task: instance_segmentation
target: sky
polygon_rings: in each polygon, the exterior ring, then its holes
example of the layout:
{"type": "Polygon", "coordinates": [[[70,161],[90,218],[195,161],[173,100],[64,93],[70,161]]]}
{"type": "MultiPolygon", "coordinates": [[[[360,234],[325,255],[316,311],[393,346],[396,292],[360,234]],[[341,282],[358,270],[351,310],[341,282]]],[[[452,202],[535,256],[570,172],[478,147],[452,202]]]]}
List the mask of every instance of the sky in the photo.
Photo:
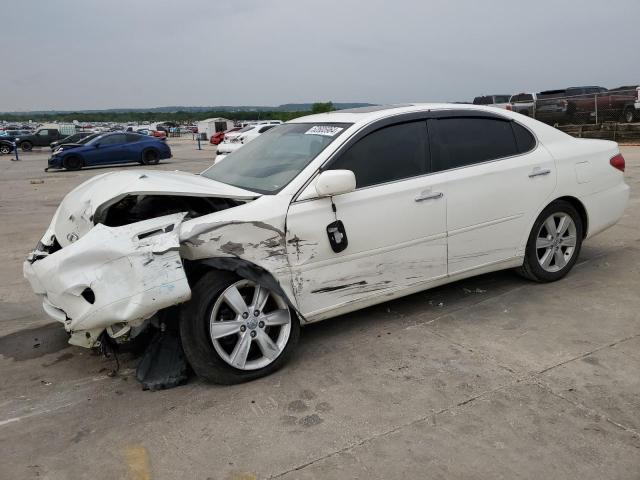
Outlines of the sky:
{"type": "Polygon", "coordinates": [[[0,81],[0,111],[67,110],[168,106],[263,105],[313,101],[395,103],[438,101],[468,101],[481,94],[508,94],[581,85],[621,86],[640,83],[640,0],[222,0],[0,0],[2,11],[0,81]]]}

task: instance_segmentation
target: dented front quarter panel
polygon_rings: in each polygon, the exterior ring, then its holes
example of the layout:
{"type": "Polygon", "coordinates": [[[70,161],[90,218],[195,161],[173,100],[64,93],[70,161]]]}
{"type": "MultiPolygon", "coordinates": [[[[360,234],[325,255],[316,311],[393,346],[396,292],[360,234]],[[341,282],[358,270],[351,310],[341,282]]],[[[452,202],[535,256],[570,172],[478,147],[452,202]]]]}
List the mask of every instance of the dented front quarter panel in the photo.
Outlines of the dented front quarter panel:
{"type": "Polygon", "coordinates": [[[174,214],[115,228],[97,225],[81,238],[68,246],[51,254],[36,249],[24,263],[24,274],[35,292],[43,297],[43,309],[53,318],[64,323],[65,329],[72,334],[71,343],[89,347],[94,345],[98,336],[107,326],[122,322],[135,325],[162,309],[189,300],[191,293],[179,252],[179,233],[184,214],[174,214]],[[89,288],[93,293],[93,304],[90,295],[82,295],[89,288]]]}
{"type": "Polygon", "coordinates": [[[277,195],[266,195],[243,205],[186,221],[182,224],[180,233],[181,255],[187,260],[197,260],[215,257],[228,257],[242,259],[271,272],[291,301],[296,301],[292,291],[290,270],[287,257],[285,231],[287,210],[292,197],[281,193],[277,195]]]}

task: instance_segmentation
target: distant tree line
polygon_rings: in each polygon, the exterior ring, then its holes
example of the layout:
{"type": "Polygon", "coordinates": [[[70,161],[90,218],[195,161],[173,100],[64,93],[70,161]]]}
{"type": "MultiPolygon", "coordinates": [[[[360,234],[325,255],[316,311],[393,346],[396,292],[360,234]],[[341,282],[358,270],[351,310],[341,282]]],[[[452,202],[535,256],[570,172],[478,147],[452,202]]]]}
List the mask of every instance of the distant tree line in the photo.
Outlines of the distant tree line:
{"type": "Polygon", "coordinates": [[[156,122],[161,121],[171,121],[179,123],[192,123],[209,118],[220,117],[241,121],[252,120],[277,120],[286,121],[312,113],[319,113],[333,111],[334,107],[332,102],[320,103],[313,103],[311,112],[307,111],[210,111],[195,112],[189,111],[165,112],[136,111],[122,112],[68,112],[0,114],[0,119],[9,122],[25,122],[29,120],[36,122],[49,122],[53,121],[64,122],[71,122],[75,120],[81,123],[95,122],[136,123],[144,121],[156,122]]]}

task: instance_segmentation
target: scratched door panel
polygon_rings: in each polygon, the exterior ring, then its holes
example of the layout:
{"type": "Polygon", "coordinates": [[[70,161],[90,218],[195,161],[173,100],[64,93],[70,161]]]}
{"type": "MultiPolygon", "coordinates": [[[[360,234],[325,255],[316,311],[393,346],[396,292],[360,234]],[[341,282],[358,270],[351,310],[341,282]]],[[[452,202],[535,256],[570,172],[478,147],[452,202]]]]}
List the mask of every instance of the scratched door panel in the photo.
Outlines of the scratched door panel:
{"type": "Polygon", "coordinates": [[[444,196],[422,201],[415,199],[428,193],[438,191],[438,180],[433,176],[423,176],[361,189],[333,197],[337,213],[333,212],[330,199],[323,198],[298,202],[291,205],[287,219],[287,252],[293,275],[293,287],[301,312],[311,318],[333,308],[378,297],[381,293],[400,292],[414,284],[446,275],[446,209],[444,196]],[[325,227],[336,220],[341,220],[345,226],[348,246],[344,251],[337,253],[332,250],[325,227]]]}

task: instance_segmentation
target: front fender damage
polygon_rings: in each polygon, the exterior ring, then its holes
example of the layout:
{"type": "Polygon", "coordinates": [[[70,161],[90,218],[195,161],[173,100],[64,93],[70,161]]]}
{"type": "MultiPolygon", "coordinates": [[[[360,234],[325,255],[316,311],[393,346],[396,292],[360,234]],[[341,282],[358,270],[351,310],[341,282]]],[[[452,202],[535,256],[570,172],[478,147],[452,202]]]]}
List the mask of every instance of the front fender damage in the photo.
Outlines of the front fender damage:
{"type": "Polygon", "coordinates": [[[24,274],[35,292],[43,297],[43,307],[48,315],[63,323],[66,330],[71,334],[70,343],[85,347],[96,346],[99,336],[106,329],[122,323],[124,328],[136,327],[160,310],[186,301],[192,296],[180,255],[179,232],[185,213],[169,215],[115,228],[99,224],[77,241],[60,250],[50,253],[39,250],[32,252],[23,264],[24,274]]]}

